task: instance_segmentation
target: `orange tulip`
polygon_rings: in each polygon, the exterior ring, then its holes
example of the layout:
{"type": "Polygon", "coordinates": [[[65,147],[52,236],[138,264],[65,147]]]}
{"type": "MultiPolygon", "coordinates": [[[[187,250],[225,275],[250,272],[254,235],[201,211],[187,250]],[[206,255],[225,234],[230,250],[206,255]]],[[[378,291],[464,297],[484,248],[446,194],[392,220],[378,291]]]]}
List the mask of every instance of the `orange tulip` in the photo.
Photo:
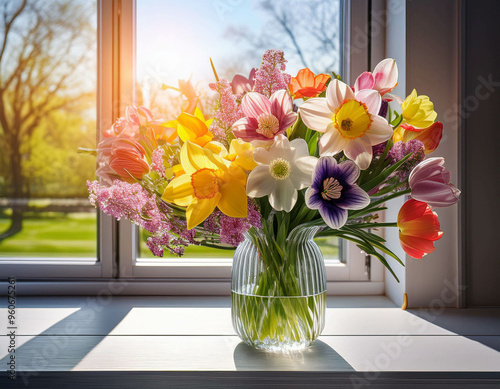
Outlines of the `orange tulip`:
{"type": "Polygon", "coordinates": [[[109,157],[109,167],[122,179],[130,183],[136,183],[135,179],[141,179],[145,174],[149,173],[149,165],[145,158],[146,151],[139,143],[131,139],[116,139],[112,146],[111,153],[109,157]]]}
{"type": "Polygon", "coordinates": [[[426,203],[412,199],[409,199],[401,208],[398,215],[397,224],[399,228],[399,235],[400,243],[404,251],[410,256],[417,259],[421,259],[425,255],[434,251],[435,249],[433,242],[441,238],[444,232],[440,231],[440,226],[437,215],[426,203]]]}
{"type": "Polygon", "coordinates": [[[299,71],[296,77],[292,77],[289,85],[290,91],[294,98],[297,99],[306,97],[307,98],[315,97],[322,93],[328,80],[330,79],[330,76],[326,74],[321,74],[315,75],[312,71],[307,68],[304,68],[299,71]]]}

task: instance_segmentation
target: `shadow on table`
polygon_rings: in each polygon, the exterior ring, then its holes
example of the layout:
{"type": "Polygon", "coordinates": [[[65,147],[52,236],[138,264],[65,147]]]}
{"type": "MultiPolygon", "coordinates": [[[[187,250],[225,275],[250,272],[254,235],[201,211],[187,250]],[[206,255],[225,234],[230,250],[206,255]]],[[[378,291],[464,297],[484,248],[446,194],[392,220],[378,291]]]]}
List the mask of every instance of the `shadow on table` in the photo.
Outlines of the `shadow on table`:
{"type": "Polygon", "coordinates": [[[264,371],[268,370],[275,371],[283,370],[292,371],[355,371],[350,364],[341,357],[338,353],[325,343],[317,339],[312,346],[302,351],[286,354],[272,353],[255,349],[242,342],[236,346],[233,355],[236,369],[246,371],[264,371]]]}
{"type": "Polygon", "coordinates": [[[437,308],[433,309],[409,309],[408,312],[426,321],[453,333],[480,343],[495,350],[500,352],[500,309],[496,308],[473,308],[457,309],[449,308],[441,310],[437,308]]]}

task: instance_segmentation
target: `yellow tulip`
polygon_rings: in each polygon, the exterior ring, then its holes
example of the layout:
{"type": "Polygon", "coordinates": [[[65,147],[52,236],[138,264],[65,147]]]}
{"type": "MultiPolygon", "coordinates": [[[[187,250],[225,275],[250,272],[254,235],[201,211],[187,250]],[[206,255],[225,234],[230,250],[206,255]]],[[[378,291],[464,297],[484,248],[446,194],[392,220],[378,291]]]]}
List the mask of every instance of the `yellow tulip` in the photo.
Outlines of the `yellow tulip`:
{"type": "Polygon", "coordinates": [[[437,117],[437,114],[434,110],[434,106],[427,95],[417,95],[415,88],[411,93],[404,101],[402,105],[402,113],[404,122],[416,128],[426,128],[433,124],[437,117]]]}
{"type": "Polygon", "coordinates": [[[175,178],[168,184],[162,196],[163,200],[180,206],[187,207],[186,211],[187,225],[188,229],[192,229],[201,223],[218,207],[222,213],[230,217],[241,218],[247,217],[246,175],[240,167],[222,158],[209,149],[201,147],[194,143],[188,141],[182,146],[180,159],[182,168],[185,174],[175,178]]]}

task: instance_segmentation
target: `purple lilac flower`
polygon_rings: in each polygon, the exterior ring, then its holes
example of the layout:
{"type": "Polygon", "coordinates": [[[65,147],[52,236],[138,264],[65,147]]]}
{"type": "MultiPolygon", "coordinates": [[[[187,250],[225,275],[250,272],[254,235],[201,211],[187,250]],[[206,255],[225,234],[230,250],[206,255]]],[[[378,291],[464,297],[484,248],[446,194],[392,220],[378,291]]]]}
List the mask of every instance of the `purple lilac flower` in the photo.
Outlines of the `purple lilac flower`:
{"type": "Polygon", "coordinates": [[[375,157],[383,154],[385,150],[387,142],[388,141],[372,146],[373,153],[373,157],[375,157]]]}
{"type": "Polygon", "coordinates": [[[284,57],[284,52],[281,50],[267,50],[262,57],[262,64],[255,74],[255,80],[254,91],[262,94],[268,97],[268,98],[275,92],[282,89],[287,89],[292,77],[284,72],[286,69],[286,61],[284,57]]]}
{"type": "Polygon", "coordinates": [[[396,163],[402,159],[411,152],[411,155],[401,166],[394,175],[398,176],[401,181],[406,181],[410,173],[415,166],[419,164],[423,160],[425,156],[424,149],[424,145],[421,141],[414,139],[405,143],[401,141],[395,143],[393,147],[389,152],[387,156],[391,164],[391,165],[396,163]]]}
{"type": "Polygon", "coordinates": [[[311,186],[306,192],[305,198],[307,206],[311,209],[318,209],[320,214],[327,225],[333,229],[339,229],[346,223],[349,209],[355,210],[362,209],[370,203],[370,199],[367,193],[360,188],[356,182],[360,174],[360,170],[356,163],[350,160],[338,164],[334,157],[328,156],[320,158],[316,167],[313,173],[313,181],[311,186]]]}

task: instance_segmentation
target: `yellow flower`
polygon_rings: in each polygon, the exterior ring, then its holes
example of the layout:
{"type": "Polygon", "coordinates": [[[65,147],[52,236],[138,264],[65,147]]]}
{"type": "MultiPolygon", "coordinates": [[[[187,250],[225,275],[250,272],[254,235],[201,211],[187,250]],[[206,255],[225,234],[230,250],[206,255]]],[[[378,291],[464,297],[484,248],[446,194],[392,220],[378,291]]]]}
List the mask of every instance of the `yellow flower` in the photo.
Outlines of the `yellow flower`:
{"type": "Polygon", "coordinates": [[[177,118],[178,125],[177,126],[177,132],[180,138],[184,142],[190,141],[202,147],[213,139],[213,134],[209,130],[210,125],[214,119],[205,120],[203,114],[199,108],[196,108],[194,116],[183,111],[177,118]]]}
{"type": "Polygon", "coordinates": [[[204,147],[224,159],[231,162],[240,167],[245,171],[252,171],[257,165],[253,158],[253,154],[255,147],[252,143],[246,142],[241,139],[233,139],[231,142],[229,152],[222,143],[214,141],[207,143],[204,147]]]}
{"type": "Polygon", "coordinates": [[[187,207],[186,214],[188,229],[192,229],[201,223],[218,207],[222,213],[230,217],[243,218],[247,216],[246,175],[240,167],[222,158],[210,150],[188,141],[182,146],[180,160],[185,174],[175,178],[169,183],[164,192],[162,197],[164,201],[173,203],[177,205],[187,207]]]}
{"type": "Polygon", "coordinates": [[[411,93],[404,101],[402,105],[402,109],[403,121],[411,125],[416,128],[426,128],[433,124],[437,117],[437,113],[435,112],[433,103],[430,101],[428,96],[422,95],[417,95],[415,88],[411,93]]]}
{"type": "Polygon", "coordinates": [[[253,154],[255,147],[250,143],[246,142],[241,139],[233,139],[230,146],[229,154],[225,158],[230,161],[234,161],[235,164],[239,166],[246,171],[252,171],[257,165],[253,158],[253,154]]]}

